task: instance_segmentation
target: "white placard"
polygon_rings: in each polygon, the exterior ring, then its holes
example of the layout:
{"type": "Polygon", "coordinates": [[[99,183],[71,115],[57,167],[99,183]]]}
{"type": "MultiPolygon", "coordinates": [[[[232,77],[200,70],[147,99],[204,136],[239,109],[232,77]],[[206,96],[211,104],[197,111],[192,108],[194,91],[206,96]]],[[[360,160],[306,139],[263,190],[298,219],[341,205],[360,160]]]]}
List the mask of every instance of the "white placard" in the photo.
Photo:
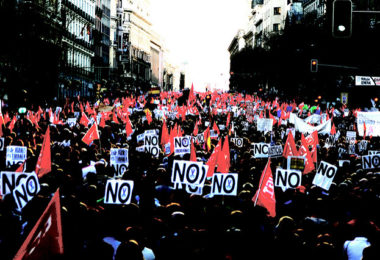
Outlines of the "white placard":
{"type": "Polygon", "coordinates": [[[252,143],[251,146],[251,150],[253,153],[254,158],[268,158],[269,156],[269,150],[270,144],[264,143],[252,143]]]}
{"type": "Polygon", "coordinates": [[[257,131],[264,132],[264,133],[271,132],[273,128],[273,119],[259,118],[257,121],[257,131]]]}
{"type": "Polygon", "coordinates": [[[353,144],[355,144],[356,138],[356,132],[354,131],[347,131],[346,136],[346,140],[347,138],[348,143],[353,144]]]}
{"type": "Polygon", "coordinates": [[[22,210],[28,202],[32,200],[35,195],[40,191],[40,186],[39,181],[37,176],[34,172],[30,174],[29,174],[27,178],[23,179],[20,183],[12,192],[14,200],[19,210],[22,210]]]}
{"type": "Polygon", "coordinates": [[[321,161],[315,176],[313,180],[313,185],[315,185],[324,189],[328,191],[330,188],[332,182],[337,172],[337,167],[333,165],[323,161],[321,161]]]}
{"type": "Polygon", "coordinates": [[[4,139],[4,137],[1,137],[0,140],[0,151],[3,151],[4,149],[5,144],[4,139]]]}
{"type": "Polygon", "coordinates": [[[129,204],[131,203],[132,193],[133,195],[134,182],[129,180],[107,180],[105,191],[104,199],[104,203],[107,204],[129,204]]]}
{"type": "Polygon", "coordinates": [[[13,190],[25,179],[33,173],[17,172],[12,172],[4,171],[0,173],[0,194],[4,196],[4,195],[12,193],[13,190]]]}
{"type": "Polygon", "coordinates": [[[380,136],[380,112],[358,112],[357,115],[357,129],[360,137],[364,135],[364,122],[366,126],[366,136],[374,136],[372,137],[380,136]]]}
{"type": "Polygon", "coordinates": [[[297,170],[276,168],[276,171],[275,186],[280,188],[284,191],[290,188],[294,189],[301,185],[302,179],[302,172],[297,170]]]}
{"type": "Polygon", "coordinates": [[[15,164],[20,164],[24,162],[27,158],[27,147],[23,146],[7,146],[6,151],[6,165],[7,167],[11,166],[15,164]]]}
{"type": "Polygon", "coordinates": [[[178,160],[174,160],[172,170],[172,174],[171,179],[172,183],[179,183],[192,185],[196,185],[202,187],[203,187],[207,174],[208,167],[207,167],[201,162],[195,162],[178,160]]]}
{"type": "Polygon", "coordinates": [[[128,153],[128,149],[122,148],[111,148],[110,155],[110,165],[113,166],[116,172],[116,175],[114,176],[122,176],[127,169],[129,165],[128,153]]]}
{"type": "Polygon", "coordinates": [[[235,144],[235,146],[239,147],[237,148],[242,148],[243,146],[243,138],[231,138],[231,140],[230,138],[231,142],[235,144]]]}
{"type": "Polygon", "coordinates": [[[177,155],[190,154],[190,146],[191,148],[190,142],[190,138],[188,137],[175,137],[174,140],[174,154],[177,155]]]}
{"type": "Polygon", "coordinates": [[[67,120],[67,124],[68,124],[70,128],[72,128],[76,125],[77,119],[78,118],[68,118],[67,120]]]}
{"type": "Polygon", "coordinates": [[[214,195],[218,195],[235,196],[237,195],[238,177],[238,173],[214,173],[213,175],[211,187],[211,193],[214,195]]]}
{"type": "Polygon", "coordinates": [[[374,154],[376,155],[372,155],[362,156],[362,168],[365,169],[373,169],[380,168],[380,154],[374,154]]]}

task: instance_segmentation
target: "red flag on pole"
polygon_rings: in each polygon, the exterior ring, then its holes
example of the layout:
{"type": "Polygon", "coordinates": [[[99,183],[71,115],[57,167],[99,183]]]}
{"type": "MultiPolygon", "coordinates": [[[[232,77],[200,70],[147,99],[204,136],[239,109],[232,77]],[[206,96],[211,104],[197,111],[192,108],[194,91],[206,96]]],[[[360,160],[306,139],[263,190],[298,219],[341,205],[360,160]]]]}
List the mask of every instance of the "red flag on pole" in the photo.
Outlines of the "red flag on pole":
{"type": "Polygon", "coordinates": [[[222,173],[229,173],[230,163],[230,157],[229,142],[228,135],[226,135],[223,145],[223,148],[220,150],[218,158],[218,163],[217,172],[222,173]]]}
{"type": "Polygon", "coordinates": [[[274,186],[272,173],[270,165],[271,165],[270,158],[261,176],[258,189],[252,200],[253,201],[255,206],[258,205],[263,207],[266,208],[270,217],[275,217],[276,215],[276,202],[274,190],[274,186]]]}
{"type": "Polygon", "coordinates": [[[312,157],[305,139],[304,135],[302,133],[301,138],[301,143],[302,143],[301,147],[299,151],[299,155],[305,157],[305,168],[303,173],[306,174],[310,172],[315,169],[315,168],[312,157]]]}
{"type": "Polygon", "coordinates": [[[100,138],[97,126],[95,122],[90,128],[82,139],[82,141],[88,145],[89,145],[95,140],[101,139],[100,138]]]}
{"type": "Polygon", "coordinates": [[[214,173],[216,164],[217,163],[218,155],[220,151],[219,146],[217,146],[214,150],[206,164],[209,168],[207,173],[207,177],[212,177],[214,173]]]}
{"type": "Polygon", "coordinates": [[[336,129],[334,123],[333,123],[331,128],[330,135],[335,135],[336,133],[336,129]]]}
{"type": "Polygon", "coordinates": [[[44,139],[42,146],[41,151],[38,158],[35,171],[38,177],[40,178],[44,175],[50,172],[51,172],[51,157],[50,138],[50,128],[48,125],[48,127],[45,134],[44,139]]]}
{"type": "Polygon", "coordinates": [[[283,157],[287,158],[289,156],[296,156],[298,155],[298,151],[297,151],[294,139],[292,132],[293,131],[289,131],[287,139],[284,146],[283,157]]]}
{"type": "Polygon", "coordinates": [[[161,145],[163,145],[163,146],[167,143],[169,142],[169,137],[170,139],[169,135],[168,130],[166,123],[166,120],[163,120],[162,128],[161,133],[161,145]]]}
{"type": "Polygon", "coordinates": [[[365,122],[363,122],[364,133],[363,136],[363,141],[365,139],[367,132],[367,130],[365,122]]]}
{"type": "Polygon", "coordinates": [[[87,127],[90,122],[90,121],[84,112],[82,112],[82,117],[81,115],[80,122],[78,122],[86,127],[87,127]]]}
{"type": "Polygon", "coordinates": [[[126,118],[126,131],[127,139],[133,132],[132,125],[128,116],[126,118]]]}
{"type": "Polygon", "coordinates": [[[24,172],[25,168],[24,170],[25,166],[25,161],[14,171],[17,172],[24,172]]]}
{"type": "Polygon", "coordinates": [[[62,255],[64,252],[63,248],[62,231],[61,221],[60,202],[59,189],[58,189],[49,203],[47,207],[33,228],[16,254],[13,260],[53,259],[58,255],[62,255]]]}

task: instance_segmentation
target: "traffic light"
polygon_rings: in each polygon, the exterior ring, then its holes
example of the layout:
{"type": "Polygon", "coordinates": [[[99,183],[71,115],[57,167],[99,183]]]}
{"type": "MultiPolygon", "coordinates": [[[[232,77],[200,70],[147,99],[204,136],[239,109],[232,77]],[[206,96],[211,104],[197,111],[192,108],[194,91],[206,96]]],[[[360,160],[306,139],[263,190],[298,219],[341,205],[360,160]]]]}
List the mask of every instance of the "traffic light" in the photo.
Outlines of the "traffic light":
{"type": "Polygon", "coordinates": [[[338,38],[347,38],[351,37],[352,31],[352,4],[351,0],[336,0],[333,2],[332,19],[332,33],[333,37],[338,38]]]}
{"type": "Polygon", "coordinates": [[[314,72],[318,72],[318,60],[316,59],[311,59],[310,67],[310,71],[316,73],[314,72]]]}

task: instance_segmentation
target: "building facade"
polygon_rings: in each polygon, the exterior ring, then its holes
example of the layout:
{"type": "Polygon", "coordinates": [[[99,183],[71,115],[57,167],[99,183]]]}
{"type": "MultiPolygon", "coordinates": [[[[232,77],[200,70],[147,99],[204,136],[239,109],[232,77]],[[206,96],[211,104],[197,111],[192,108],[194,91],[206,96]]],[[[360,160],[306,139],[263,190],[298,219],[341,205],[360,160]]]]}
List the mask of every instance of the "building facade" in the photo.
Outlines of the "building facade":
{"type": "Polygon", "coordinates": [[[95,55],[95,49],[94,45],[93,34],[95,27],[95,16],[96,4],[94,0],[62,0],[62,11],[63,29],[62,42],[64,50],[64,68],[62,71],[61,78],[62,82],[60,86],[62,96],[74,96],[78,95],[85,96],[92,96],[94,91],[94,68],[93,59],[95,55]]]}

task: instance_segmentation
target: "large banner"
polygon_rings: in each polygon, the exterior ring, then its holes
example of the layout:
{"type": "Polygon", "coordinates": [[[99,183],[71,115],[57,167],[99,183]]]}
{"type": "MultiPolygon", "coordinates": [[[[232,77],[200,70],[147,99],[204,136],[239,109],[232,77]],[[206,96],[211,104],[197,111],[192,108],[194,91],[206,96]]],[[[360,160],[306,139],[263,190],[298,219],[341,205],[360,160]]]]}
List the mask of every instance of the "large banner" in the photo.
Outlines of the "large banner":
{"type": "Polygon", "coordinates": [[[289,122],[294,124],[295,126],[296,131],[298,131],[305,134],[306,133],[310,134],[317,130],[318,134],[330,134],[331,130],[331,120],[329,120],[324,123],[314,127],[310,125],[303,120],[299,118],[293,113],[291,113],[290,116],[289,122]]]}
{"type": "Polygon", "coordinates": [[[364,122],[366,126],[366,136],[380,136],[380,112],[358,112],[357,115],[357,129],[360,137],[364,135],[364,122]]]}

